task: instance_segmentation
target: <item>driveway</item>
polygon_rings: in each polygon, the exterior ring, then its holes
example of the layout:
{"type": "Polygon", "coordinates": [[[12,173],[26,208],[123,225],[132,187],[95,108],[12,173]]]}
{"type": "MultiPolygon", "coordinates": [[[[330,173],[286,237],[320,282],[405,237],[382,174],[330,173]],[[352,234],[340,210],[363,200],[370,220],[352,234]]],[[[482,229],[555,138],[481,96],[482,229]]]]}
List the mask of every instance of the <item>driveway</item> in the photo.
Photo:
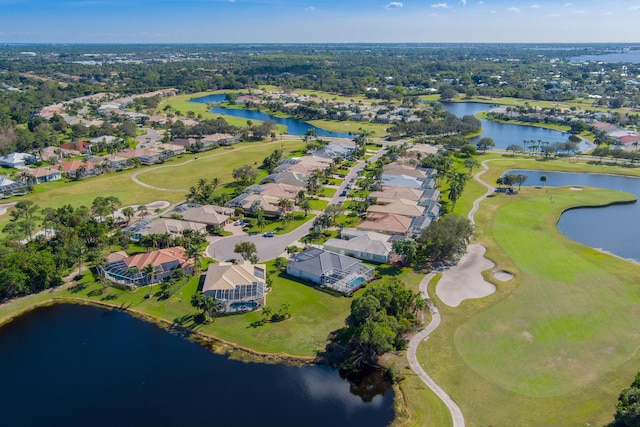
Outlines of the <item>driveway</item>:
{"type": "Polygon", "coordinates": [[[139,148],[147,148],[155,146],[162,137],[162,134],[158,131],[154,129],[148,128],[143,128],[148,134],[136,136],[136,140],[140,141],[139,148]]]}
{"type": "Polygon", "coordinates": [[[234,252],[234,248],[237,243],[248,241],[252,242],[256,245],[258,256],[261,262],[267,261],[281,256],[285,251],[286,247],[290,246],[309,232],[312,227],[313,222],[313,218],[310,217],[308,221],[296,229],[286,234],[278,235],[277,234],[273,237],[265,237],[261,234],[251,235],[238,235],[226,237],[212,242],[206,250],[208,256],[215,259],[224,261],[224,260],[233,258],[240,259],[240,255],[234,252]]]}

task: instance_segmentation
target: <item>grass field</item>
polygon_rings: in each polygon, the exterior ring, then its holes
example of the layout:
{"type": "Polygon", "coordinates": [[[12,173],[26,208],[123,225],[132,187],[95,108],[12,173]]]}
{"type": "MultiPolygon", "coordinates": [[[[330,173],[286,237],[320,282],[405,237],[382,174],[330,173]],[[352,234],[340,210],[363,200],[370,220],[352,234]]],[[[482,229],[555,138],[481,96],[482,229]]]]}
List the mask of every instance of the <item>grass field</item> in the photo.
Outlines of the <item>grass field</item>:
{"type": "Polygon", "coordinates": [[[262,165],[262,160],[275,150],[284,147],[285,151],[284,157],[290,156],[291,152],[303,148],[304,144],[301,140],[284,139],[274,141],[249,143],[234,145],[230,147],[223,147],[209,152],[199,153],[197,161],[189,163],[175,162],[164,167],[151,168],[137,176],[140,181],[153,186],[174,189],[187,189],[196,184],[200,178],[211,179],[215,177],[219,178],[222,184],[233,182],[232,171],[241,166],[247,164],[256,167],[262,165]]]}
{"type": "MultiPolygon", "coordinates": [[[[459,403],[469,425],[601,425],[611,420],[617,395],[632,379],[640,364],[635,338],[640,332],[640,266],[583,246],[564,237],[556,228],[556,220],[564,208],[579,205],[595,205],[634,197],[626,193],[589,188],[578,193],[564,188],[551,189],[524,188],[519,195],[512,197],[502,195],[484,200],[476,217],[478,240],[488,248],[487,256],[496,262],[498,267],[513,272],[516,276],[509,282],[497,282],[498,292],[484,299],[467,301],[457,308],[449,308],[435,299],[443,317],[443,324],[419,350],[418,356],[433,378],[459,403]],[[548,203],[550,193],[554,196],[555,204],[548,203]]],[[[512,168],[600,172],[630,172],[621,168],[578,165],[559,161],[537,162],[514,159],[503,159],[490,162],[492,169],[482,177],[492,183],[505,169],[512,168]]],[[[464,197],[485,193],[483,189],[468,184],[464,197]]],[[[435,287],[432,283],[429,295],[435,295],[435,287]]]]}

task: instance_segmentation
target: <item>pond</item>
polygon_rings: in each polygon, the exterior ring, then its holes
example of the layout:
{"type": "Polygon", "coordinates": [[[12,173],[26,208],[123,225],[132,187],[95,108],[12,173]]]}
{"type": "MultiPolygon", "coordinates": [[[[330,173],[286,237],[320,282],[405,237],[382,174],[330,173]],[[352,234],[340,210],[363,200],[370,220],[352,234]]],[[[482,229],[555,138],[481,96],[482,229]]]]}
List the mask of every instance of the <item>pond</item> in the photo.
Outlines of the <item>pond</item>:
{"type": "MultiPolygon", "coordinates": [[[[291,135],[304,135],[310,129],[314,129],[319,137],[343,138],[353,138],[352,134],[341,132],[332,132],[312,125],[302,120],[291,118],[285,118],[277,117],[261,111],[244,109],[234,109],[219,107],[213,107],[209,110],[215,114],[222,114],[254,121],[264,121],[271,120],[278,124],[283,125],[287,127],[287,133],[291,135]]],[[[220,94],[216,95],[211,95],[199,98],[190,99],[190,102],[218,104],[225,100],[226,95],[220,94]]]]}
{"type": "Polygon", "coordinates": [[[94,426],[135,425],[164,426],[227,425],[326,426],[330,425],[387,426],[393,419],[393,391],[380,377],[359,387],[351,385],[328,367],[320,366],[297,367],[238,362],[212,353],[205,348],[120,311],[110,311],[91,306],[57,305],[35,310],[0,328],[0,363],[3,368],[0,396],[3,426],[59,426],[79,425],[94,426]],[[357,390],[362,396],[352,394],[357,390]]]}
{"type": "MultiPolygon", "coordinates": [[[[485,119],[480,119],[482,126],[482,134],[470,140],[471,144],[476,144],[478,140],[484,137],[490,137],[496,142],[496,148],[506,149],[509,145],[516,144],[523,146],[523,140],[535,140],[548,141],[552,143],[559,142],[567,142],[570,135],[571,134],[550,129],[516,124],[507,124],[485,119]]],[[[467,115],[474,115],[480,112],[489,110],[494,106],[490,104],[469,102],[459,102],[455,103],[442,103],[445,110],[459,117],[467,115]]],[[[592,148],[588,143],[581,143],[579,149],[584,152],[592,148]]]]}
{"type": "MultiPolygon", "coordinates": [[[[640,203],[617,205],[598,208],[583,208],[570,210],[563,213],[558,223],[558,228],[565,236],[591,247],[604,250],[625,258],[640,261],[640,220],[640,203]]],[[[532,186],[541,185],[540,177],[545,174],[547,178],[546,186],[586,186],[626,191],[635,195],[640,199],[640,178],[597,174],[556,172],[525,170],[510,171],[528,176],[526,184],[532,186]]]]}

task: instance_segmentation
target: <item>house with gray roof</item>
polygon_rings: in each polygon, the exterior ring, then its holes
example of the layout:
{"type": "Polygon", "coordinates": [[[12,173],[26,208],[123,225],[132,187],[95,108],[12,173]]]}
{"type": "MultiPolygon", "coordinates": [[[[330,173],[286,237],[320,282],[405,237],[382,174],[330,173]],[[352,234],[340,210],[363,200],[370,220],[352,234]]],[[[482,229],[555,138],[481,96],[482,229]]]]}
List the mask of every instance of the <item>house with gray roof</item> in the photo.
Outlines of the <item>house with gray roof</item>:
{"type": "Polygon", "coordinates": [[[352,142],[351,144],[344,142],[333,142],[318,150],[313,153],[313,156],[331,159],[338,158],[336,157],[346,158],[350,157],[354,150],[355,146],[352,142]]]}
{"type": "Polygon", "coordinates": [[[7,198],[12,196],[21,195],[27,194],[29,192],[28,187],[25,183],[21,182],[16,182],[9,179],[3,176],[0,176],[0,198],[7,198]]]}
{"type": "Polygon", "coordinates": [[[179,206],[171,212],[162,216],[173,217],[177,215],[178,217],[186,221],[195,222],[205,224],[210,227],[214,227],[218,226],[222,227],[228,223],[230,217],[235,211],[231,208],[212,205],[202,205],[194,203],[186,203],[179,206]]]}
{"type": "Polygon", "coordinates": [[[423,188],[423,179],[421,179],[405,175],[401,175],[383,174],[381,178],[383,186],[399,186],[417,189],[423,188]]]}
{"type": "Polygon", "coordinates": [[[385,263],[389,262],[392,252],[392,236],[374,232],[365,231],[354,229],[343,229],[341,233],[341,238],[331,238],[324,243],[324,249],[341,255],[345,255],[371,262],[380,263],[385,263]]]}
{"type": "Polygon", "coordinates": [[[32,164],[38,159],[34,156],[27,153],[22,153],[14,152],[4,156],[0,157],[0,166],[4,166],[4,167],[21,169],[26,167],[27,165],[32,164]]]}
{"type": "Polygon", "coordinates": [[[360,260],[347,256],[317,248],[308,248],[302,252],[294,255],[294,258],[287,264],[286,268],[287,274],[311,283],[337,291],[344,294],[352,293],[364,284],[374,278],[374,268],[363,264],[360,260]]]}

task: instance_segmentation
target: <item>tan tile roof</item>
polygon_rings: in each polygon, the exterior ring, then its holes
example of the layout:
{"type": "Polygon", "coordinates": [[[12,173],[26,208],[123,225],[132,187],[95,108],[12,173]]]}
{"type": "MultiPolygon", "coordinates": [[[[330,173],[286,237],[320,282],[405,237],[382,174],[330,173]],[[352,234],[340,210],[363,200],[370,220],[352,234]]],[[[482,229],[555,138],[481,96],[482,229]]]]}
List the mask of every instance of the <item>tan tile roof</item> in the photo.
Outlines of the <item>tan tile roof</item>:
{"type": "Polygon", "coordinates": [[[373,205],[368,208],[367,212],[389,213],[394,214],[409,216],[421,216],[423,212],[423,208],[418,206],[416,202],[404,199],[401,199],[386,205],[373,205]]]}
{"type": "Polygon", "coordinates": [[[254,265],[247,261],[242,264],[235,264],[224,262],[217,264],[210,264],[202,288],[202,292],[214,290],[233,290],[238,286],[249,285],[259,282],[265,283],[266,273],[266,265],[262,264],[254,265]]]}
{"type": "Polygon", "coordinates": [[[136,267],[141,270],[150,263],[155,267],[158,267],[165,263],[175,261],[179,262],[182,268],[188,265],[192,265],[192,262],[186,260],[186,251],[183,247],[178,246],[169,248],[157,250],[151,252],[134,255],[123,259],[124,263],[129,267],[136,267]]]}
{"type": "Polygon", "coordinates": [[[414,201],[419,201],[424,190],[410,188],[401,186],[383,186],[381,191],[374,191],[369,194],[369,198],[377,198],[379,204],[386,204],[391,203],[396,200],[402,199],[414,201]]]}
{"type": "Polygon", "coordinates": [[[383,233],[396,234],[405,234],[408,232],[412,219],[401,215],[390,214],[373,213],[367,216],[367,220],[361,222],[356,228],[363,230],[375,231],[383,233]]]}

